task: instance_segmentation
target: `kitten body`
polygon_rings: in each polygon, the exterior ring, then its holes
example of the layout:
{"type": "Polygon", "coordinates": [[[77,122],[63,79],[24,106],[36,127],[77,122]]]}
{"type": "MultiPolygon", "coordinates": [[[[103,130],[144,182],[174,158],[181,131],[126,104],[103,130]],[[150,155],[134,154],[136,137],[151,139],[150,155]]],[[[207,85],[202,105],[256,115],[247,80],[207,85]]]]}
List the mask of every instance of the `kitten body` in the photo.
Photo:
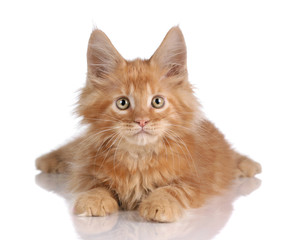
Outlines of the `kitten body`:
{"type": "Polygon", "coordinates": [[[176,220],[183,214],[183,209],[201,206],[209,196],[220,192],[228,187],[234,178],[243,176],[250,177],[261,171],[261,165],[234,151],[214,125],[203,116],[198,102],[193,93],[192,87],[188,81],[186,65],[186,48],[183,36],[179,28],[174,26],[168,33],[160,46],[149,60],[140,60],[126,61],[120,55],[103,32],[99,30],[94,30],[90,37],[87,55],[88,69],[87,84],[82,90],[77,109],[78,114],[83,117],[83,122],[88,125],[87,131],[78,138],[66,145],[37,159],[36,163],[37,168],[45,172],[53,172],[66,173],[69,178],[69,184],[71,191],[77,193],[74,208],[76,214],[87,216],[103,216],[115,212],[120,208],[129,210],[139,208],[140,215],[148,220],[163,222],[171,222],[176,220]]]}

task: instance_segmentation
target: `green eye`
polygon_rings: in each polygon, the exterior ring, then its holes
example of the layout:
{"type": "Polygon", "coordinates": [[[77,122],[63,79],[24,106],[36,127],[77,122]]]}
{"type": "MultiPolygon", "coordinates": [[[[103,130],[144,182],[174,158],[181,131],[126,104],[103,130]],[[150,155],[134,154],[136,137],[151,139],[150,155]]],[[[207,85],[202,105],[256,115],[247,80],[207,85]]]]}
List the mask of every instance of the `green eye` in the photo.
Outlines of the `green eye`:
{"type": "Polygon", "coordinates": [[[123,97],[121,98],[116,101],[116,105],[118,109],[123,110],[125,110],[129,108],[130,104],[129,100],[127,99],[129,98],[123,97]]]}
{"type": "Polygon", "coordinates": [[[153,98],[151,103],[153,107],[158,109],[163,107],[165,103],[165,102],[164,98],[159,96],[156,96],[153,98]]]}

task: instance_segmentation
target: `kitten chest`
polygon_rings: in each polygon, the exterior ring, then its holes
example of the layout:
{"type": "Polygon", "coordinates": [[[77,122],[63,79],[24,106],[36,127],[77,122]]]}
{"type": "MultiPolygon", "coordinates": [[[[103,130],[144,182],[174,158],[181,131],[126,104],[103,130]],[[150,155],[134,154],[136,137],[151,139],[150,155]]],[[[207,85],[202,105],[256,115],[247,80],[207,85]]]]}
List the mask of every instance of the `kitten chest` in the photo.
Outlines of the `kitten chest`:
{"type": "Polygon", "coordinates": [[[122,176],[118,176],[113,179],[113,191],[117,197],[120,205],[124,209],[131,210],[136,209],[141,201],[150,193],[159,187],[165,186],[170,184],[174,179],[168,171],[164,171],[164,168],[160,169],[151,169],[144,171],[127,172],[122,176]]]}

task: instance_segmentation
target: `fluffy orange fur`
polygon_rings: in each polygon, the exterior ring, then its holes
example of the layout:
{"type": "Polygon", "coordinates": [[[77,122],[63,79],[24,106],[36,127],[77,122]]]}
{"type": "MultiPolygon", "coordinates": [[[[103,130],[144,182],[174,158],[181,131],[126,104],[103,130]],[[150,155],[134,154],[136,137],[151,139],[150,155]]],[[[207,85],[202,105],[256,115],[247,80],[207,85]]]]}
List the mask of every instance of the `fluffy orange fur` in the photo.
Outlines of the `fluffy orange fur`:
{"type": "Polygon", "coordinates": [[[138,208],[141,216],[147,220],[162,222],[171,222],[176,220],[183,214],[183,209],[201,206],[207,198],[227,188],[236,177],[252,177],[262,170],[259,164],[234,151],[214,125],[203,116],[188,79],[186,64],[186,48],[183,35],[179,27],[174,27],[167,34],[160,46],[149,60],[138,59],[131,61],[124,60],[103,32],[97,29],[92,32],[89,42],[87,54],[88,72],[86,85],[82,90],[77,109],[78,114],[83,117],[83,122],[89,126],[84,134],[66,145],[37,159],[36,167],[44,172],[54,172],[68,174],[70,190],[78,195],[73,206],[75,214],[86,216],[103,216],[116,212],[119,208],[129,210],[138,208]]]}

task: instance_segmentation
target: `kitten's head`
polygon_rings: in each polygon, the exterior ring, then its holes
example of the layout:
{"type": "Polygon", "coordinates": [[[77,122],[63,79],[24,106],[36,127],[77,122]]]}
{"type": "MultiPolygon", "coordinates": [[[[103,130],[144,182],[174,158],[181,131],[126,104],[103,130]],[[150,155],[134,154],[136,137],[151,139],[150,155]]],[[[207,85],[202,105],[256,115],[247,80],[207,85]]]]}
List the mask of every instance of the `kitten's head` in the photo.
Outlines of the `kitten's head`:
{"type": "Polygon", "coordinates": [[[181,31],[178,27],[174,27],[167,34],[160,46],[149,60],[142,60],[138,59],[131,61],[127,61],[119,54],[105,34],[101,31],[96,29],[92,33],[89,42],[87,54],[88,71],[87,82],[85,87],[82,92],[79,102],[78,111],[83,118],[84,122],[90,124],[92,129],[96,129],[99,135],[117,144],[122,143],[122,144],[144,146],[149,145],[153,146],[169,138],[179,138],[188,131],[192,131],[199,116],[198,104],[187,78],[186,49],[184,38],[181,31]]]}

